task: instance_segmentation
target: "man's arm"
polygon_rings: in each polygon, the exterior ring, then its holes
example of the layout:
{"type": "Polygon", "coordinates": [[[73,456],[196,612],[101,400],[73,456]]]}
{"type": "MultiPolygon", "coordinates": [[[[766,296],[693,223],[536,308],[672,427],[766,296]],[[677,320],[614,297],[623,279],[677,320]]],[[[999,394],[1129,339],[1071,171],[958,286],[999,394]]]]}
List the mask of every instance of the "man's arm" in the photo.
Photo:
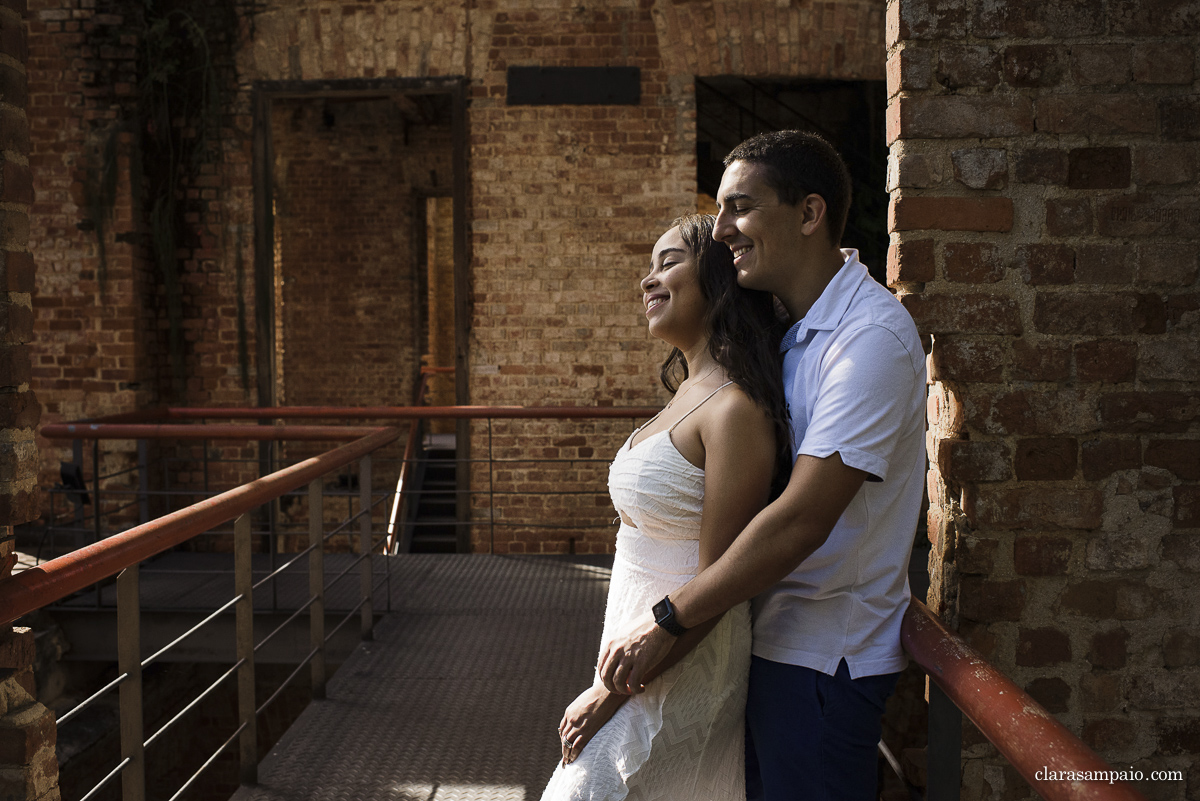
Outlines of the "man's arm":
{"type": "MultiPolygon", "coordinates": [[[[705,623],[783,579],[824,542],[866,478],[866,472],[846,466],[837,453],[824,458],[801,455],[795,463],[789,482],[781,496],[757,514],[717,561],[671,596],[679,623],[690,628],[705,623]]],[[[640,692],[649,670],[669,652],[677,639],[658,626],[648,615],[633,629],[607,645],[600,659],[599,675],[606,688],[615,692],[640,692]]]]}

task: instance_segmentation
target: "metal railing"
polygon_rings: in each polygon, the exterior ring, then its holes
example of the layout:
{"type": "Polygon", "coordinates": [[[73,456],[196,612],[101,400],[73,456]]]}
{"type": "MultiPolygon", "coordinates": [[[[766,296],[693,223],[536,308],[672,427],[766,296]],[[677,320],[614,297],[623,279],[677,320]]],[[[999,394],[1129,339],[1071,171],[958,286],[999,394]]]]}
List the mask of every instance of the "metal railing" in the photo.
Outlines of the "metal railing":
{"type": "Polygon", "coordinates": [[[1145,797],[1117,778],[1119,774],[1034,700],[948,628],[915,596],[902,621],[901,640],[904,648],[929,677],[928,801],[958,801],[961,781],[961,715],[966,715],[1041,797],[1053,801],[1145,801],[1145,797]],[[1047,779],[1048,776],[1094,777],[1090,780],[1047,779]]]}
{"type": "MultiPolygon", "coordinates": [[[[240,726],[181,789],[180,794],[235,741],[239,742],[242,781],[253,782],[257,768],[254,738],[255,719],[278,694],[259,707],[254,704],[254,652],[266,642],[252,643],[252,593],[303,556],[309,556],[310,598],[292,617],[310,610],[310,653],[283,686],[311,663],[314,698],[324,689],[324,645],[335,632],[324,633],[322,542],[328,538],[322,513],[322,476],[360,459],[359,555],[364,564],[361,583],[362,600],[337,628],[361,611],[363,636],[371,634],[373,585],[369,555],[379,546],[391,553],[395,546],[397,512],[412,489],[405,481],[414,458],[420,422],[439,419],[471,419],[487,423],[488,458],[460,460],[463,464],[488,464],[488,487],[472,494],[489,499],[489,518],[464,521],[469,526],[528,525],[495,519],[495,467],[521,462],[581,461],[495,456],[492,446],[492,420],[533,420],[636,419],[650,416],[654,410],[568,407],[398,407],[344,408],[281,407],[266,409],[174,409],[43,428],[44,436],[74,439],[163,437],[206,438],[280,439],[358,437],[349,444],[101,541],[0,582],[0,605],[6,622],[120,572],[117,591],[126,611],[120,613],[120,676],[80,707],[119,685],[122,696],[122,761],[100,786],[122,775],[127,799],[140,799],[145,750],[216,687],[210,687],[151,738],[142,741],[139,673],[167,649],[141,661],[137,643],[137,601],[137,565],[144,559],[231,520],[235,522],[235,558],[238,574],[235,596],[184,636],[233,607],[237,610],[237,662],[217,683],[238,676],[240,726]],[[250,510],[307,484],[310,545],[257,584],[250,569],[250,510]],[[409,420],[412,424],[396,490],[382,497],[393,502],[387,533],[376,543],[371,533],[371,509],[379,503],[371,496],[371,454],[401,436],[397,428],[369,429],[319,426],[177,425],[175,421],[216,418],[252,420],[337,419],[409,420]]],[[[930,677],[929,801],[955,801],[959,795],[961,756],[961,713],[967,716],[1041,796],[1056,801],[1127,801],[1144,798],[1125,784],[1043,779],[1047,769],[1053,775],[1113,773],[1112,768],[945,626],[916,598],[904,617],[902,644],[930,677]]],[[[60,720],[65,724],[80,708],[60,720]]]]}

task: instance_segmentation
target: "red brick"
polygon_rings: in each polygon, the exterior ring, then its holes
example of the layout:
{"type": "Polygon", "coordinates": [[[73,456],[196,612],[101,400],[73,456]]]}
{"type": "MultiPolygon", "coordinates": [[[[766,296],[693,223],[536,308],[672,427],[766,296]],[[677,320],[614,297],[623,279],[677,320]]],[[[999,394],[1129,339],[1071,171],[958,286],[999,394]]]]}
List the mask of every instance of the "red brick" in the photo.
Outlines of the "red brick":
{"type": "Polygon", "coordinates": [[[1039,295],[1035,298],[1034,321],[1036,330],[1042,333],[1090,336],[1109,336],[1139,333],[1160,333],[1165,325],[1165,309],[1160,299],[1128,293],[1104,293],[1095,292],[1074,294],[1060,293],[1039,295]]]}
{"type": "Polygon", "coordinates": [[[1039,98],[1037,112],[1037,130],[1048,133],[1115,134],[1136,133],[1151,134],[1157,132],[1156,102],[1152,99],[1130,94],[1081,94],[1077,95],[1050,95],[1039,98]]]}
{"type": "Polygon", "coordinates": [[[1147,445],[1144,456],[1145,464],[1169,470],[1179,478],[1186,481],[1200,481],[1200,439],[1172,439],[1170,440],[1151,440],[1147,445]]]}
{"type": "Polygon", "coordinates": [[[1020,271],[1026,283],[1034,285],[1068,284],[1073,282],[1075,270],[1075,252],[1065,245],[1045,244],[1032,244],[1018,247],[1015,256],[1014,267],[1020,271]]]}
{"type": "Polygon", "coordinates": [[[1069,584],[1063,591],[1059,599],[1060,607],[1067,612],[1100,620],[1141,620],[1152,616],[1157,608],[1159,590],[1139,581],[1116,579],[1085,580],[1069,584]]]}
{"type": "Polygon", "coordinates": [[[30,381],[31,375],[31,364],[28,346],[13,346],[0,346],[0,388],[15,388],[30,381]]]}
{"type": "Polygon", "coordinates": [[[1069,344],[1053,341],[1046,341],[1043,337],[1043,341],[1035,343],[1025,339],[1013,341],[1010,362],[1012,379],[1035,381],[1060,381],[1070,374],[1071,350],[1069,344]]]}
{"type": "Polygon", "coordinates": [[[37,752],[47,747],[53,748],[56,741],[55,715],[52,711],[38,705],[42,713],[16,726],[9,722],[11,716],[0,721],[0,764],[11,765],[25,765],[31,763],[37,752]]]}
{"type": "Polygon", "coordinates": [[[1003,366],[1004,346],[993,338],[950,335],[940,335],[932,349],[930,379],[934,381],[951,381],[997,383],[1003,379],[1003,366]]]}
{"type": "Polygon", "coordinates": [[[1025,685],[1025,691],[1048,711],[1052,713],[1063,713],[1069,711],[1072,692],[1071,686],[1061,679],[1056,677],[1041,677],[1033,680],[1025,685]]]}
{"type": "Polygon", "coordinates": [[[1063,537],[1018,535],[1014,542],[1013,554],[1015,572],[1019,575],[1034,576],[1067,575],[1072,551],[1072,540],[1063,537]]]}
{"type": "Polygon", "coordinates": [[[939,55],[936,72],[936,78],[941,85],[949,89],[957,89],[965,87],[980,87],[989,90],[999,84],[999,55],[988,46],[975,46],[943,44],[938,51],[939,55]]]}
{"type": "Polygon", "coordinates": [[[1160,754],[1167,756],[1180,755],[1193,755],[1200,752],[1200,716],[1162,717],[1157,720],[1157,740],[1160,754]]]}
{"type": "Polygon", "coordinates": [[[1173,96],[1161,98],[1159,102],[1159,112],[1161,119],[1162,135],[1165,140],[1200,140],[1200,98],[1193,95],[1173,96]]]}
{"type": "Polygon", "coordinates": [[[1018,440],[1013,463],[1018,480],[1025,481],[1060,480],[1068,480],[1074,477],[1077,468],[1078,456],[1078,441],[1070,438],[1032,438],[1018,440]]]}
{"type": "Polygon", "coordinates": [[[983,622],[1006,621],[1017,621],[1021,619],[1026,599],[1026,589],[1024,580],[997,581],[975,576],[963,576],[960,583],[959,602],[959,612],[962,617],[971,620],[983,622]]]}
{"type": "Polygon", "coordinates": [[[907,282],[926,282],[933,281],[935,276],[934,239],[922,239],[890,244],[888,252],[887,277],[889,286],[907,282]]]}
{"type": "Polygon", "coordinates": [[[1093,229],[1093,220],[1091,198],[1086,197],[1068,197],[1048,199],[1045,203],[1046,215],[1046,230],[1049,235],[1055,237],[1067,237],[1091,234],[1093,229]]]}
{"type": "Polygon", "coordinates": [[[33,293],[35,286],[35,263],[31,253],[0,250],[0,291],[33,293]]]}
{"type": "Polygon", "coordinates": [[[1068,163],[1066,152],[1056,149],[1042,149],[1019,150],[1014,159],[1014,179],[1021,183],[1062,185],[1067,181],[1068,163]]]}
{"type": "Polygon", "coordinates": [[[1180,570],[1192,573],[1200,572],[1200,537],[1191,532],[1185,533],[1166,534],[1162,539],[1162,557],[1165,561],[1174,563],[1180,570]]]}
{"type": "MultiPolygon", "coordinates": [[[[28,153],[30,149],[29,128],[28,120],[24,110],[8,106],[0,106],[0,151],[8,150],[23,153],[28,153]]],[[[1,48],[0,52],[5,52],[1,48]]]]}
{"type": "Polygon", "coordinates": [[[996,539],[967,536],[959,540],[955,549],[955,567],[958,573],[964,575],[990,575],[994,569],[995,557],[999,549],[999,543],[996,539]]]}
{"type": "Polygon", "coordinates": [[[1076,261],[1075,278],[1077,283],[1104,284],[1132,284],[1135,267],[1135,254],[1133,246],[1110,244],[1100,245],[1080,245],[1076,251],[1076,261]]]}
{"type": "Polygon", "coordinates": [[[888,58],[886,70],[888,91],[889,98],[899,91],[916,91],[928,89],[931,85],[933,52],[929,49],[910,45],[896,51],[888,58]]]}
{"type": "Polygon", "coordinates": [[[963,295],[905,295],[901,301],[911,315],[922,333],[944,334],[951,333],[1001,334],[1021,334],[1020,310],[1014,299],[982,294],[963,295]]]}
{"type": "Polygon", "coordinates": [[[1073,80],[1079,85],[1118,85],[1128,83],[1130,79],[1130,47],[1126,45],[1076,45],[1071,48],[1071,72],[1073,80]]]}
{"type": "Polygon", "coordinates": [[[4,98],[4,102],[19,108],[26,108],[28,104],[27,85],[27,79],[24,71],[7,65],[0,65],[0,97],[4,98]]]}
{"type": "Polygon", "coordinates": [[[948,242],[943,247],[943,271],[947,280],[965,283],[993,283],[998,281],[1004,276],[1005,266],[1002,260],[997,257],[995,245],[982,243],[948,242]]]}
{"type": "Polygon", "coordinates": [[[1103,753],[1132,748],[1137,743],[1138,737],[1138,728],[1131,725],[1127,719],[1119,718],[1107,718],[1096,720],[1091,720],[1085,724],[1081,733],[1081,739],[1093,750],[1103,753]]]}
{"type": "Polygon", "coordinates": [[[1182,484],[1174,487],[1174,510],[1173,521],[1178,528],[1193,528],[1200,527],[1200,486],[1193,484],[1182,484]]]}
{"type": "Polygon", "coordinates": [[[1183,333],[1195,329],[1199,321],[1197,313],[1200,309],[1200,294],[1194,293],[1171,295],[1167,305],[1168,323],[1174,332],[1183,333]]]}
{"type": "Polygon", "coordinates": [[[1139,352],[1138,375],[1142,380],[1159,381],[1193,382],[1200,373],[1200,352],[1195,334],[1188,332],[1149,340],[1142,345],[1139,352]]]}
{"type": "Polygon", "coordinates": [[[1011,199],[999,197],[951,197],[903,196],[893,197],[889,211],[889,229],[894,231],[921,230],[1003,232],[1011,231],[1013,224],[1013,205],[1011,199]]]}
{"type": "Polygon", "coordinates": [[[941,440],[938,444],[937,461],[947,483],[958,485],[977,482],[1005,481],[1012,477],[1012,451],[1004,441],[996,441],[941,440]]]}
{"type": "Polygon", "coordinates": [[[1124,667],[1127,660],[1127,649],[1129,634],[1126,629],[1120,627],[1095,633],[1091,638],[1087,658],[1094,667],[1110,670],[1124,667]]]}
{"type": "Polygon", "coordinates": [[[20,165],[10,160],[0,157],[0,200],[13,203],[32,204],[34,200],[34,193],[31,169],[27,166],[20,165]]]}
{"type": "Polygon", "coordinates": [[[1019,3],[975,4],[971,28],[972,35],[989,38],[1010,36],[1035,38],[1072,36],[1076,37],[1096,35],[1104,32],[1103,3],[1099,0],[1065,0],[1065,2],[1047,3],[1019,3]]]}
{"type": "Polygon", "coordinates": [[[1027,667],[1042,667],[1071,661],[1072,657],[1071,652],[1070,639],[1066,632],[1052,628],[1042,628],[1032,629],[1021,626],[1018,631],[1018,637],[1016,649],[1016,665],[1027,667]]]}
{"type": "Polygon", "coordinates": [[[1132,164],[1133,178],[1139,187],[1165,185],[1194,184],[1200,177],[1200,145],[1189,143],[1164,144],[1160,143],[1149,143],[1135,147],[1132,164]]]}
{"type": "Polygon", "coordinates": [[[4,402],[0,404],[0,429],[27,429],[36,427],[39,421],[41,413],[41,406],[36,399],[33,392],[28,391],[17,393],[8,393],[3,396],[4,402]]]}
{"type": "Polygon", "coordinates": [[[1174,629],[1167,633],[1163,640],[1162,649],[1165,668],[1176,668],[1200,665],[1200,630],[1174,629]]]}
{"type": "Polygon", "coordinates": [[[1195,50],[1190,44],[1156,41],[1136,43],[1133,50],[1133,77],[1136,82],[1144,84],[1191,84],[1194,79],[1195,50]]]}
{"type": "Polygon", "coordinates": [[[1200,33],[1200,9],[1190,0],[1112,0],[1108,5],[1108,16],[1111,34],[1140,35],[1160,38],[1166,31],[1175,36],[1200,33]]]}
{"type": "Polygon", "coordinates": [[[1134,380],[1137,361],[1138,345],[1133,342],[1114,340],[1097,340],[1078,343],[1074,349],[1077,379],[1081,382],[1103,382],[1116,383],[1134,380]]]}
{"type": "Polygon", "coordinates": [[[1006,48],[1004,52],[1003,70],[1006,82],[1013,87],[1047,87],[1059,85],[1066,71],[1065,54],[1057,45],[1014,45],[1006,48]]]}
{"type": "Polygon", "coordinates": [[[1111,196],[1098,201],[1097,216],[1099,233],[1110,237],[1129,237],[1150,236],[1162,238],[1173,237],[1183,237],[1192,238],[1200,236],[1200,197],[1192,195],[1170,195],[1140,193],[1133,195],[1111,196]]]}
{"type": "Polygon", "coordinates": [[[1004,150],[993,148],[972,148],[951,151],[952,161],[956,180],[972,189],[1000,189],[1006,187],[1008,178],[1007,157],[1004,150]]]}
{"type": "Polygon", "coordinates": [[[1200,398],[1193,394],[1181,392],[1155,392],[1144,391],[1114,393],[1101,396],[1099,400],[1100,417],[1106,431],[1125,433],[1179,433],[1188,431],[1192,422],[1200,418],[1200,398]]]}
{"type": "Polygon", "coordinates": [[[964,0],[913,0],[888,8],[889,22],[899,40],[923,39],[960,38],[966,34],[968,23],[968,12],[969,4],[964,0]]]}
{"type": "Polygon", "coordinates": [[[24,21],[19,18],[14,19],[12,15],[0,15],[0,54],[14,58],[17,62],[25,63],[28,59],[28,46],[24,21]]]}
{"type": "Polygon", "coordinates": [[[1095,402],[1084,392],[1072,390],[1064,391],[1042,391],[1022,389],[972,397],[964,405],[968,425],[991,434],[1059,435],[1095,430],[1097,424],[1095,402]]]}
{"type": "Polygon", "coordinates": [[[11,627],[0,636],[0,670],[23,670],[32,666],[35,655],[35,647],[33,629],[26,627],[11,627]]]}
{"type": "Polygon", "coordinates": [[[11,209],[0,208],[0,247],[6,246],[13,249],[24,247],[29,240],[29,218],[27,214],[11,209]]]}
{"type": "Polygon", "coordinates": [[[889,145],[895,138],[914,139],[929,138],[934,139],[1017,136],[1034,133],[1033,105],[1029,98],[1013,95],[978,97],[950,95],[917,95],[893,101],[894,113],[891,105],[888,110],[895,115],[888,138],[889,145]]]}
{"type": "Polygon", "coordinates": [[[35,492],[24,490],[20,490],[13,492],[0,492],[0,520],[5,520],[8,524],[17,525],[33,521],[37,518],[40,510],[39,495],[35,492]]]}
{"type": "Polygon", "coordinates": [[[1090,147],[1071,149],[1068,154],[1068,187],[1074,189],[1121,189],[1129,186],[1131,173],[1131,155],[1128,147],[1090,147]]]}
{"type": "Polygon", "coordinates": [[[1103,499],[1101,492],[1093,490],[1074,490],[1031,485],[1008,489],[1002,489],[984,485],[978,488],[975,526],[1000,529],[1031,528],[1097,529],[1102,523],[1103,499]]]}

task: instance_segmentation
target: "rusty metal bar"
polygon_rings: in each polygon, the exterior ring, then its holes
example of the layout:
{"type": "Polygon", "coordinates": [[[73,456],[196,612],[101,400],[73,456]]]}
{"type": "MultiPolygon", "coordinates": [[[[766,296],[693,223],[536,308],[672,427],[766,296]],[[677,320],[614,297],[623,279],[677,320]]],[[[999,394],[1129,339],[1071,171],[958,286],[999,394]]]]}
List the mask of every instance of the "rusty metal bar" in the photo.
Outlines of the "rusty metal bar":
{"type": "Polygon", "coordinates": [[[1042,798],[1052,801],[1145,801],[1145,797],[1122,782],[1048,780],[1039,776],[1067,772],[1107,775],[1116,771],[1112,768],[1028,695],[943,624],[923,603],[914,597],[905,614],[901,631],[901,641],[906,650],[957,707],[967,716],[1042,798]]]}
{"type": "MultiPolygon", "coordinates": [[[[163,419],[178,420],[210,418],[230,420],[297,419],[345,419],[383,421],[421,419],[480,419],[488,417],[499,419],[626,419],[652,416],[661,409],[650,407],[616,407],[556,406],[538,407],[506,406],[464,406],[387,406],[365,407],[316,406],[244,407],[176,407],[163,410],[163,419]]],[[[54,424],[43,427],[42,434],[50,438],[70,438],[76,435],[67,430],[68,425],[80,430],[96,425],[111,425],[103,420],[85,422],[54,424]]],[[[144,424],[150,428],[156,428],[158,424],[144,424]]]]}
{"type": "Polygon", "coordinates": [[[119,424],[93,423],[63,423],[44,426],[40,433],[50,439],[80,438],[97,441],[105,439],[137,439],[206,440],[211,439],[249,441],[347,441],[361,438],[377,429],[364,427],[320,426],[258,426],[231,424],[119,424]]]}
{"type": "Polygon", "coordinates": [[[370,435],[152,521],[14,575],[0,584],[0,625],[56,601],[195,536],[218,526],[281,494],[294,490],[397,439],[399,429],[383,428],[370,435]]]}

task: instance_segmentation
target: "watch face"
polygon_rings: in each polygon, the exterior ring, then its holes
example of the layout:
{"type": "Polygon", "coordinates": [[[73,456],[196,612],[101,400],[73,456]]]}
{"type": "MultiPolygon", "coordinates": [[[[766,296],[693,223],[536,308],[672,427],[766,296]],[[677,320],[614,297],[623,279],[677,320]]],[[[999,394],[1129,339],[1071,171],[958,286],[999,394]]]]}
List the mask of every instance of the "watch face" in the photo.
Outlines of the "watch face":
{"type": "Polygon", "coordinates": [[[665,599],[661,600],[652,607],[652,613],[656,620],[656,621],[660,621],[668,616],[670,612],[669,607],[665,599]]]}

